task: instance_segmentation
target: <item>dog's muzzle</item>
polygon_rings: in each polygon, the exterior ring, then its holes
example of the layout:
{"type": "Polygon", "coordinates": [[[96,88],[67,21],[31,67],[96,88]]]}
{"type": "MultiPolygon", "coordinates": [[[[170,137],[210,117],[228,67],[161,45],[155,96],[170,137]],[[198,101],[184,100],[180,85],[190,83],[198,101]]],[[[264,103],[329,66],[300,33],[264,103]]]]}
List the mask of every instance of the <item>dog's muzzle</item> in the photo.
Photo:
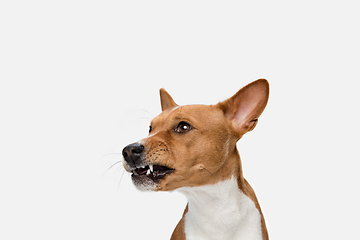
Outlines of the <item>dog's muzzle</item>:
{"type": "Polygon", "coordinates": [[[149,188],[150,185],[156,185],[163,178],[167,175],[172,173],[176,170],[173,169],[155,162],[151,161],[151,157],[147,159],[145,148],[141,143],[134,143],[130,144],[124,148],[122,153],[126,164],[127,165],[126,170],[132,173],[131,177],[135,185],[142,186],[146,185],[146,188],[149,188]]]}

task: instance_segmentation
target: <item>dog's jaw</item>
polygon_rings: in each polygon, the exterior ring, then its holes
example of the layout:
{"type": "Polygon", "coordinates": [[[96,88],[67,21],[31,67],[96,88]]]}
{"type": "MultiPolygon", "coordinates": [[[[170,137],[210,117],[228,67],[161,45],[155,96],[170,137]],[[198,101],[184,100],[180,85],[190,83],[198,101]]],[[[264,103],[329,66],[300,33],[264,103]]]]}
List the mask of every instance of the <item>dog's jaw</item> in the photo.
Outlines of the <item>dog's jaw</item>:
{"type": "Polygon", "coordinates": [[[138,190],[143,191],[154,191],[158,188],[158,184],[156,183],[152,180],[146,177],[141,176],[137,176],[133,174],[132,177],[133,184],[135,185],[138,190]]]}
{"type": "Polygon", "coordinates": [[[142,191],[154,191],[159,190],[161,183],[161,179],[165,178],[168,175],[174,172],[176,170],[163,166],[150,164],[136,169],[132,171],[132,175],[131,175],[133,183],[137,188],[138,189],[142,191]]]}

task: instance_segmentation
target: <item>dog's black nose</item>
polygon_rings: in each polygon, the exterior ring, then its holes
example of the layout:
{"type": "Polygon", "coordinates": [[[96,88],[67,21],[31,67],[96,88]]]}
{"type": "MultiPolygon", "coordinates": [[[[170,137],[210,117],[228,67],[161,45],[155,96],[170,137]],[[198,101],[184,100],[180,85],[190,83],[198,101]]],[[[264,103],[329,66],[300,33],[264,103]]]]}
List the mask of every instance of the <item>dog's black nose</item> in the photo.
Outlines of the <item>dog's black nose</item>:
{"type": "Polygon", "coordinates": [[[140,143],[134,143],[128,145],[123,149],[122,153],[125,160],[128,164],[129,166],[133,167],[137,167],[142,159],[142,154],[144,150],[144,146],[140,143]]]}

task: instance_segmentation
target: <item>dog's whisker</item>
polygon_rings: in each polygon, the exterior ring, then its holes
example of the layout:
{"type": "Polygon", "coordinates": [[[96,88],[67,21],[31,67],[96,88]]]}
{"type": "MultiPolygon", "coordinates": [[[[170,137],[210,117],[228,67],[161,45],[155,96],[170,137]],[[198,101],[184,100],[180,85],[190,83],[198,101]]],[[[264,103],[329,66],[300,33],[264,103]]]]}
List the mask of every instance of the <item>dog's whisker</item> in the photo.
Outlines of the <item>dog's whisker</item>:
{"type": "Polygon", "coordinates": [[[200,169],[204,169],[205,170],[210,174],[212,178],[215,178],[213,174],[206,168],[202,166],[200,166],[200,169]]]}
{"type": "Polygon", "coordinates": [[[115,171],[115,173],[117,173],[122,170],[124,169],[123,165],[122,165],[118,166],[118,167],[115,171]]]}
{"type": "Polygon", "coordinates": [[[110,156],[118,155],[122,155],[122,153],[107,153],[109,154],[105,154],[100,158],[102,158],[110,156]]]}
{"type": "Polygon", "coordinates": [[[118,185],[118,191],[120,188],[121,182],[126,171],[123,169],[123,173],[121,175],[118,185]]]}
{"type": "Polygon", "coordinates": [[[151,118],[147,117],[142,117],[137,119],[138,120],[142,120],[146,119],[147,120],[151,120],[151,118]]]}
{"type": "MultiPolygon", "coordinates": [[[[206,168],[202,166],[200,166],[200,168],[205,170],[210,174],[213,179],[215,179],[215,176],[206,168]]],[[[216,185],[217,187],[218,192],[219,192],[220,194],[221,190],[218,185],[216,185]]]]}
{"type": "Polygon", "coordinates": [[[115,166],[115,165],[120,164],[122,163],[121,159],[120,161],[118,161],[111,165],[106,171],[107,172],[108,171],[115,166]]]}
{"type": "Polygon", "coordinates": [[[144,109],[139,109],[142,111],[150,115],[150,118],[147,119],[149,119],[154,117],[153,114],[148,111],[144,109]]]}
{"type": "Polygon", "coordinates": [[[104,171],[103,175],[104,177],[106,173],[107,174],[111,169],[117,165],[118,165],[120,166],[116,169],[118,170],[115,170],[115,173],[120,170],[124,168],[122,164],[122,160],[120,160],[114,163],[105,171],[104,171]]]}

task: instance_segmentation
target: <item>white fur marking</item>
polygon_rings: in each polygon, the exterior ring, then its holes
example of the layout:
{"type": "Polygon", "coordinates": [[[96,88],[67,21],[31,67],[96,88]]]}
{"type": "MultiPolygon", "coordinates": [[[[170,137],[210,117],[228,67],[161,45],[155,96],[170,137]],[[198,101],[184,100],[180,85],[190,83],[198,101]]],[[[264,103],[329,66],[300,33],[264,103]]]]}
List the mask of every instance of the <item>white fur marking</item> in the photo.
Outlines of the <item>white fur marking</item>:
{"type": "Polygon", "coordinates": [[[185,228],[186,240],[262,240],[261,223],[261,216],[253,201],[246,196],[239,188],[236,179],[232,179],[220,182],[216,184],[197,187],[183,187],[178,190],[187,196],[189,203],[188,213],[185,216],[185,228]]]}

